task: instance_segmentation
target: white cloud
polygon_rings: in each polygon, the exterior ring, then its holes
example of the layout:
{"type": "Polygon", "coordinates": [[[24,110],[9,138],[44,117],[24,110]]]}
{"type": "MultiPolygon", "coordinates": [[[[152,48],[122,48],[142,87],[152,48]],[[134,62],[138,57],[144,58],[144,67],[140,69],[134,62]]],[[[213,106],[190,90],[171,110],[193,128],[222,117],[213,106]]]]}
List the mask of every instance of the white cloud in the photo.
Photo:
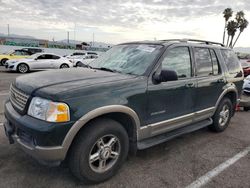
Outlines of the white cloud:
{"type": "MultiPolygon", "coordinates": [[[[222,40],[224,21],[222,13],[224,9],[230,6],[234,11],[244,10],[246,14],[247,19],[250,20],[249,3],[243,0],[233,1],[235,0],[209,0],[205,1],[195,0],[182,0],[178,1],[170,0],[139,0],[135,1],[131,0],[125,1],[120,0],[116,1],[106,0],[73,0],[69,1],[63,0],[31,0],[27,1],[7,0],[1,0],[0,13],[0,21],[1,19],[0,32],[2,33],[7,31],[7,24],[10,24],[11,32],[18,34],[28,34],[39,38],[52,39],[53,37],[57,40],[66,38],[67,31],[71,31],[71,36],[73,36],[73,31],[76,24],[76,32],[77,40],[91,40],[94,31],[96,40],[115,43],[134,40],[146,40],[174,38],[193,38],[204,39],[221,42],[222,40]]],[[[250,37],[249,32],[249,28],[242,34],[236,46],[249,46],[250,37]]]]}

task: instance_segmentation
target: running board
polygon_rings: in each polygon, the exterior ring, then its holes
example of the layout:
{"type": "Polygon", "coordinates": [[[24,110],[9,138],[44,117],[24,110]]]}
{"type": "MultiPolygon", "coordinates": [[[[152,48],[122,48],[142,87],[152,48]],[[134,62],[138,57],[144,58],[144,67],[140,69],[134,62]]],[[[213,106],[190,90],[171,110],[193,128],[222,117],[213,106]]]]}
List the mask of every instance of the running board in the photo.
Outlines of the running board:
{"type": "Polygon", "coordinates": [[[161,143],[165,142],[181,135],[189,133],[200,129],[212,124],[213,122],[214,121],[210,118],[205,120],[204,120],[197,123],[186,126],[169,132],[146,139],[143,140],[138,142],[137,144],[137,148],[140,150],[148,148],[161,143]]]}

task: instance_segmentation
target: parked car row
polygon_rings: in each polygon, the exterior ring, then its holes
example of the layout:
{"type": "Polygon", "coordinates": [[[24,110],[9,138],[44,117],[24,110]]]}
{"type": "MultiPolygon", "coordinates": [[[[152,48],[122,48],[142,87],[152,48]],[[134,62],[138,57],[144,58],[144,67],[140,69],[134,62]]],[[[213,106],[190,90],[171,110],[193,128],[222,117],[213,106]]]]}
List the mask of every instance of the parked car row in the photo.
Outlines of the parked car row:
{"type": "Polygon", "coordinates": [[[51,53],[44,53],[42,49],[34,48],[22,48],[24,49],[16,50],[11,53],[0,55],[0,61],[2,65],[4,65],[7,70],[12,71],[16,71],[20,73],[26,73],[29,71],[35,70],[54,69],[64,68],[79,67],[85,67],[93,60],[97,58],[98,58],[98,54],[94,52],[75,52],[69,55],[62,56],[51,53]]]}

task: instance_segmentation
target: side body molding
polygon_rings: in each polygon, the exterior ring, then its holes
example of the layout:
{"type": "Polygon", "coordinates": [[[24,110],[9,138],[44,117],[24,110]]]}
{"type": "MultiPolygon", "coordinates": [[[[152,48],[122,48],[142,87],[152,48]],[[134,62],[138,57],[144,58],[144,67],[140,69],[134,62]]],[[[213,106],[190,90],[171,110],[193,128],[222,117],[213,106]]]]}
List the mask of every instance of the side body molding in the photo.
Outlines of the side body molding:
{"type": "Polygon", "coordinates": [[[106,106],[95,109],[89,112],[80,118],[71,128],[67,134],[63,142],[62,146],[65,151],[65,156],[72,142],[76,135],[79,131],[85,125],[91,120],[102,115],[104,115],[110,113],[123,113],[129,115],[133,121],[135,126],[136,126],[136,131],[137,133],[140,128],[140,121],[138,116],[135,111],[130,108],[126,106],[120,105],[109,105],[111,106],[106,106]]]}

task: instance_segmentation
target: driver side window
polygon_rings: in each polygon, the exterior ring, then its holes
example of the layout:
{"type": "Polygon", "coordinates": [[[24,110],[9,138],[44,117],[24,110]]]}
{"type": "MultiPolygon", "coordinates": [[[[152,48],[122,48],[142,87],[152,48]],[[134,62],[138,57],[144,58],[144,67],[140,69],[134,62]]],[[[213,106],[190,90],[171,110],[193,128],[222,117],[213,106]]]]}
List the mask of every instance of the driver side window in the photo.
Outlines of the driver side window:
{"type": "Polygon", "coordinates": [[[167,54],[163,60],[162,63],[162,69],[168,70],[172,70],[176,72],[179,79],[180,78],[190,78],[191,76],[191,61],[190,52],[188,47],[176,47],[169,50],[168,50],[167,54]]]}

